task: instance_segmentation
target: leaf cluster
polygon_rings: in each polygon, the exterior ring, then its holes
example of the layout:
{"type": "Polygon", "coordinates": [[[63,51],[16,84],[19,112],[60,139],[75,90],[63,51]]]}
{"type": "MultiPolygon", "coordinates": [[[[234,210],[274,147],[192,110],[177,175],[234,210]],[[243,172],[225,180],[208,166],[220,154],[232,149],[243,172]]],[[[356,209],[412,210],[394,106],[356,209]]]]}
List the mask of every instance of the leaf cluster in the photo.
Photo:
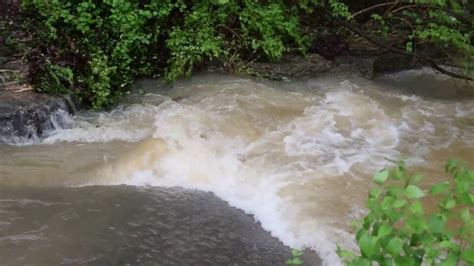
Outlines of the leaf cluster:
{"type": "Polygon", "coordinates": [[[419,185],[423,178],[421,175],[410,175],[402,161],[396,169],[385,169],[377,173],[373,178],[376,187],[370,190],[367,206],[369,210],[368,214],[357,226],[356,238],[360,249],[360,255],[338,248],[338,254],[350,265],[410,265],[458,265],[464,263],[472,265],[474,261],[474,220],[471,215],[474,205],[474,172],[466,168],[457,161],[452,160],[447,163],[445,168],[446,174],[451,176],[451,179],[434,185],[429,189],[425,190],[419,185]],[[437,202],[437,209],[433,211],[428,211],[426,202],[437,202]]]}
{"type": "MultiPolygon", "coordinates": [[[[302,11],[298,6],[281,0],[264,1],[210,0],[191,1],[183,0],[102,0],[98,1],[82,0],[24,0],[22,4],[23,13],[27,19],[26,27],[35,42],[31,44],[34,54],[30,59],[74,70],[72,87],[79,88],[78,92],[83,99],[97,109],[109,106],[136,77],[152,75],[164,70],[166,79],[170,81],[191,74],[192,70],[206,61],[215,61],[223,63],[231,69],[237,61],[257,55],[273,59],[279,59],[284,52],[290,49],[305,51],[308,42],[301,32],[299,15],[302,11]]],[[[66,86],[62,89],[53,88],[49,91],[44,82],[32,84],[39,90],[55,93],[72,89],[66,86]]],[[[51,67],[42,65],[33,74],[37,76],[53,76],[57,74],[48,73],[51,67]]],[[[41,78],[32,78],[35,82],[41,78]]]]}

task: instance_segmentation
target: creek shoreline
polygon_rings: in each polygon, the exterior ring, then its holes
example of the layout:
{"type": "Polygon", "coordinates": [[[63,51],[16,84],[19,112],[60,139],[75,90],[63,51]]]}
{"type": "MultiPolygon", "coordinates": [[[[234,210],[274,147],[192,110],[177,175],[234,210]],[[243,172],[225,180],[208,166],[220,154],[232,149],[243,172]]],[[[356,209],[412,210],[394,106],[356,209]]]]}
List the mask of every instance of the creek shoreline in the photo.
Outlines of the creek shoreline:
{"type": "MultiPolygon", "coordinates": [[[[4,62],[0,62],[0,143],[7,143],[14,139],[38,140],[48,135],[48,133],[64,123],[56,113],[61,112],[73,115],[79,110],[83,108],[79,102],[70,95],[58,96],[35,92],[27,80],[27,68],[20,60],[13,58],[5,58],[4,62]]],[[[251,76],[264,79],[288,81],[310,77],[319,77],[329,73],[342,72],[352,72],[367,79],[371,79],[381,74],[411,69],[417,67],[399,56],[395,58],[389,54],[361,56],[355,55],[340,56],[333,60],[328,60],[317,54],[310,54],[306,57],[293,55],[287,56],[276,62],[254,62],[245,66],[239,66],[241,72],[232,74],[240,76],[251,76]]],[[[223,67],[210,65],[200,72],[223,73],[230,74],[223,67]]]]}

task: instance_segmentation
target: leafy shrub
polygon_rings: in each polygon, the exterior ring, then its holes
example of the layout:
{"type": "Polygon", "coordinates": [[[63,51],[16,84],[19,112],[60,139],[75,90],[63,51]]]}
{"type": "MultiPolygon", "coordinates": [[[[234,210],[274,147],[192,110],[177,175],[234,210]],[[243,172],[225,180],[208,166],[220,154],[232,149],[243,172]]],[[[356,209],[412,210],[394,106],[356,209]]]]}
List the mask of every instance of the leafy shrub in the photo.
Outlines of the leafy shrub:
{"type": "Polygon", "coordinates": [[[474,47],[471,43],[474,37],[474,23],[472,19],[472,14],[474,7],[470,1],[454,0],[415,0],[411,1],[387,2],[371,6],[353,13],[352,21],[358,21],[363,23],[367,32],[375,38],[382,39],[387,46],[410,55],[415,59],[420,59],[431,66],[444,64],[458,67],[465,72],[465,76],[471,75],[474,65],[474,47]]]}
{"type": "Polygon", "coordinates": [[[447,174],[452,176],[452,180],[442,182],[434,185],[427,192],[418,185],[422,179],[422,175],[410,175],[402,161],[396,169],[385,169],[376,174],[372,180],[378,185],[370,191],[367,204],[369,209],[369,214],[359,223],[356,237],[360,250],[360,256],[351,252],[338,249],[338,254],[345,259],[348,265],[408,265],[459,265],[459,263],[474,264],[474,220],[471,213],[474,203],[474,171],[469,170],[454,160],[447,162],[445,169],[447,174]],[[426,211],[426,199],[436,200],[439,208],[435,211],[426,211]]]}
{"type": "MultiPolygon", "coordinates": [[[[300,32],[298,7],[278,0],[268,1],[206,0],[196,1],[146,0],[103,0],[99,1],[77,0],[64,1],[24,0],[23,5],[23,12],[28,19],[27,28],[37,41],[33,46],[54,65],[71,65],[74,70],[74,86],[81,88],[80,93],[82,97],[96,108],[102,108],[110,105],[129,83],[137,76],[150,75],[166,67],[166,78],[172,82],[182,75],[189,75],[194,67],[204,61],[215,60],[226,63],[230,67],[236,62],[255,53],[264,55],[271,59],[278,59],[286,51],[292,47],[301,51],[305,50],[307,41],[300,32]]],[[[41,90],[48,90],[43,85],[41,90]]]]}
{"type": "MultiPolygon", "coordinates": [[[[333,19],[334,24],[344,21],[368,26],[371,32],[380,35],[401,50],[418,57],[418,47],[431,45],[441,51],[441,56],[449,58],[442,63],[456,64],[468,70],[472,65],[472,21],[464,19],[470,12],[464,0],[449,0],[431,1],[427,0],[387,2],[380,6],[379,1],[327,0],[303,0],[299,1],[281,0],[254,1],[250,0],[97,0],[22,0],[22,14],[26,21],[24,29],[29,33],[31,50],[29,61],[33,67],[29,78],[38,90],[55,93],[59,91],[74,92],[87,103],[97,109],[109,106],[123,93],[125,87],[137,77],[163,73],[168,81],[173,81],[182,76],[190,75],[193,69],[205,62],[216,61],[233,70],[240,62],[256,59],[278,60],[285,52],[296,51],[304,53],[311,44],[313,35],[309,32],[325,32],[321,23],[333,19]],[[51,67],[42,63],[69,68],[73,71],[73,83],[59,90],[56,86],[37,85],[50,78],[42,79],[36,75],[56,76],[70,73],[56,72],[51,74],[45,73],[51,67]],[[356,8],[367,7],[372,15],[365,19],[361,19],[363,12],[356,8]],[[306,21],[314,21],[313,17],[320,18],[312,24],[306,21]]],[[[57,77],[62,81],[70,77],[57,77]]],[[[348,36],[347,32],[340,36],[348,36]]]]}

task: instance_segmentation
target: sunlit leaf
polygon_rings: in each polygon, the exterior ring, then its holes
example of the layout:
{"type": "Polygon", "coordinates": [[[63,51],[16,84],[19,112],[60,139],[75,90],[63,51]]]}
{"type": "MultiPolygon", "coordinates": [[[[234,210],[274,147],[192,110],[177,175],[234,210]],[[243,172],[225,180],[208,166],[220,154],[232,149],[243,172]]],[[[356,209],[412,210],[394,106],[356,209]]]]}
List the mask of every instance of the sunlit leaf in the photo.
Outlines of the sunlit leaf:
{"type": "Polygon", "coordinates": [[[388,179],[389,173],[387,169],[386,169],[379,172],[373,177],[373,181],[378,184],[380,185],[384,184],[387,179],[388,179]]]}
{"type": "Polygon", "coordinates": [[[409,185],[408,187],[407,185],[406,191],[405,189],[407,197],[411,199],[421,198],[421,197],[425,196],[425,193],[418,187],[414,185],[409,185]]]}
{"type": "Polygon", "coordinates": [[[359,246],[361,250],[361,251],[365,256],[370,258],[371,257],[375,254],[376,250],[376,239],[368,233],[366,232],[367,233],[363,234],[359,240],[359,246]]]}
{"type": "Polygon", "coordinates": [[[395,238],[390,239],[386,248],[386,249],[391,255],[395,256],[399,256],[402,251],[403,241],[399,238],[395,237],[395,238]]]}

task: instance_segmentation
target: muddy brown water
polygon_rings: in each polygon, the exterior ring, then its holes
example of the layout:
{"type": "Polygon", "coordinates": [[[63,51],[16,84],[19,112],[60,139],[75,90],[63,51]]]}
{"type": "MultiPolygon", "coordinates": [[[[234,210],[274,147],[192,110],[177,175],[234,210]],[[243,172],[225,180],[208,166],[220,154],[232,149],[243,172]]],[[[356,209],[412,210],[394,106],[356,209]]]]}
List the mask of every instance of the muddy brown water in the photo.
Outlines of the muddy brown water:
{"type": "Polygon", "coordinates": [[[337,265],[341,263],[335,252],[336,245],[354,249],[354,237],[350,227],[351,221],[365,214],[364,202],[371,185],[371,177],[377,170],[392,165],[387,159],[404,159],[411,168],[427,176],[427,184],[447,178],[442,172],[444,163],[450,158],[457,158],[474,167],[474,99],[452,96],[451,80],[435,76],[427,70],[415,70],[381,77],[373,82],[345,73],[320,78],[291,82],[268,82],[223,75],[200,75],[171,87],[154,80],[143,80],[136,83],[133,90],[120,106],[108,112],[85,112],[67,119],[67,126],[50,133],[48,137],[36,143],[18,140],[14,143],[0,145],[0,264],[34,264],[43,262],[55,264],[166,264],[175,258],[175,265],[192,265],[221,262],[224,258],[236,265],[252,263],[275,265],[282,252],[275,252],[277,246],[287,252],[289,247],[314,249],[325,265],[337,265]],[[256,219],[275,239],[257,230],[263,236],[254,238],[256,250],[248,249],[249,243],[232,245],[229,239],[249,240],[256,225],[251,220],[256,219]],[[182,197],[208,198],[208,202],[197,200],[172,216],[166,216],[170,208],[178,206],[182,197]],[[434,88],[431,82],[442,84],[433,95],[420,95],[419,90],[434,88]],[[218,211],[238,213],[223,201],[244,212],[234,216],[220,215],[218,211]],[[202,212],[209,217],[218,217],[200,224],[202,212]],[[180,239],[179,234],[189,234],[191,241],[180,239]],[[192,189],[189,195],[174,187],[192,189]],[[243,222],[225,224],[231,219],[243,222]],[[230,242],[216,245],[218,239],[230,242]],[[221,198],[223,205],[212,205],[221,198]]]}

